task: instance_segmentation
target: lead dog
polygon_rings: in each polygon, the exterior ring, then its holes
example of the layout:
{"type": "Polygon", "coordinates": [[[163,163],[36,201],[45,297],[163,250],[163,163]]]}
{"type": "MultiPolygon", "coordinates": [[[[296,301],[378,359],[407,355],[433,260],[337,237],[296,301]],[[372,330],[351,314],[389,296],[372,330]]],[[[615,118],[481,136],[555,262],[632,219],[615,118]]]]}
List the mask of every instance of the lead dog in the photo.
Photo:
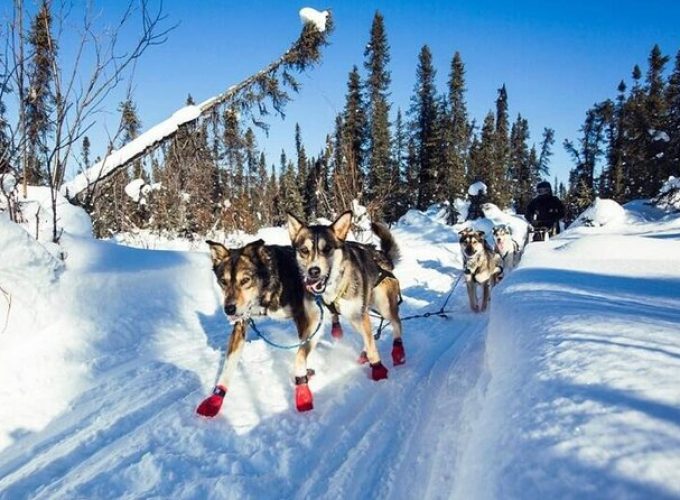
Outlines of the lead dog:
{"type": "MultiPolygon", "coordinates": [[[[214,274],[222,290],[224,311],[235,324],[228,343],[226,358],[211,396],[205,399],[196,410],[199,415],[213,417],[219,412],[231,378],[238,362],[245,342],[246,323],[250,316],[265,315],[277,318],[292,318],[297,328],[299,338],[302,342],[318,327],[319,309],[305,293],[293,249],[287,246],[267,245],[260,239],[241,248],[229,249],[219,243],[207,241],[210,248],[214,274]]],[[[306,359],[311,349],[311,341],[299,346],[295,360],[295,374],[302,374],[304,381],[299,382],[296,388],[296,406],[299,411],[311,410],[313,406],[307,383],[306,359]]]]}
{"type": "Polygon", "coordinates": [[[500,256],[502,263],[503,271],[510,271],[516,267],[519,262],[521,255],[520,245],[512,237],[512,231],[511,227],[505,224],[500,224],[493,227],[492,232],[494,238],[496,253],[500,256]]]}
{"type": "MultiPolygon", "coordinates": [[[[359,358],[360,363],[370,362],[372,380],[386,379],[389,371],[382,363],[372,334],[368,308],[373,307],[392,324],[394,338],[392,351],[393,365],[399,365],[406,362],[402,339],[402,328],[399,316],[400,290],[399,283],[392,271],[399,257],[399,250],[390,232],[384,225],[372,223],[372,229],[380,240],[380,250],[371,245],[345,241],[351,226],[352,212],[348,211],[338,217],[330,226],[320,225],[308,225],[288,213],[288,227],[290,239],[296,252],[297,262],[308,297],[320,296],[329,309],[345,317],[362,336],[364,348],[359,358]]],[[[304,375],[304,367],[300,366],[300,375],[304,375]]]]}
{"type": "Polygon", "coordinates": [[[463,256],[465,277],[470,305],[471,309],[475,312],[485,311],[488,306],[491,288],[502,278],[503,271],[500,256],[494,253],[486,241],[484,232],[468,228],[459,232],[459,241],[463,256]],[[481,307],[478,302],[477,291],[478,285],[482,288],[483,294],[481,307]]]}

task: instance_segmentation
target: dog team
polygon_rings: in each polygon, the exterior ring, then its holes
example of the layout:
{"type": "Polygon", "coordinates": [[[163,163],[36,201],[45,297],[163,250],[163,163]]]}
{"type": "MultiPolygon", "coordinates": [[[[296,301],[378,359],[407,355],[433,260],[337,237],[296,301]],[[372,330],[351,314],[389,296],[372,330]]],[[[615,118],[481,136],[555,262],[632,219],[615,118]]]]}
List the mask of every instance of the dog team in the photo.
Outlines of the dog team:
{"type": "MultiPolygon", "coordinates": [[[[227,347],[226,357],[212,394],[196,408],[199,415],[213,417],[219,412],[245,343],[247,321],[252,315],[292,319],[297,329],[299,340],[294,365],[296,409],[301,412],[313,409],[313,396],[308,384],[315,371],[307,366],[307,359],[317,340],[312,337],[321,325],[320,303],[331,312],[333,319],[333,337],[341,336],[337,315],[344,317],[362,336],[363,348],[358,359],[359,363],[369,365],[371,378],[376,381],[388,378],[388,369],[383,363],[372,332],[369,311],[375,311],[391,324],[393,332],[392,363],[396,367],[406,362],[399,308],[401,294],[399,282],[392,271],[399,259],[399,249],[389,229],[384,224],[374,223],[370,227],[380,241],[380,247],[346,240],[352,224],[352,211],[346,211],[330,225],[309,225],[289,213],[287,227],[292,246],[270,245],[258,240],[236,249],[229,249],[217,242],[207,241],[210,248],[214,274],[222,291],[224,312],[235,323],[227,347]]],[[[495,250],[486,241],[484,232],[466,229],[458,233],[471,309],[476,312],[485,311],[488,305],[491,288],[503,277],[503,273],[513,268],[520,258],[520,247],[514,240],[509,225],[500,225],[493,228],[495,250]],[[482,302],[478,304],[477,287],[482,287],[482,302]]]]}

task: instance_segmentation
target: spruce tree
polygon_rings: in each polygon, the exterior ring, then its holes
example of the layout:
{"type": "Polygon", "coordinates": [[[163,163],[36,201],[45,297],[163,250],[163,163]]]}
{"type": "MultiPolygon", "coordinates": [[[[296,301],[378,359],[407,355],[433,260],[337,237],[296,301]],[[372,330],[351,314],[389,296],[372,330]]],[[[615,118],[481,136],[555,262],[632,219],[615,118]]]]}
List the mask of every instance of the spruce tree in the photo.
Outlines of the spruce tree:
{"type": "Polygon", "coordinates": [[[47,136],[51,130],[50,115],[55,104],[55,97],[51,86],[54,79],[54,67],[52,63],[56,57],[57,48],[56,41],[52,34],[52,16],[49,1],[43,0],[32,23],[28,37],[31,55],[28,66],[28,82],[29,86],[25,93],[26,99],[26,127],[28,158],[26,169],[27,182],[31,184],[47,184],[48,180],[47,149],[47,136]]]}
{"type": "Polygon", "coordinates": [[[332,205],[332,210],[336,211],[340,213],[350,208],[353,194],[352,181],[350,176],[345,153],[346,149],[344,139],[344,126],[342,114],[336,116],[334,132],[332,140],[332,152],[330,182],[330,197],[332,205]]]}
{"type": "Polygon", "coordinates": [[[435,202],[443,202],[447,200],[449,191],[448,187],[451,182],[450,178],[452,158],[453,153],[452,148],[451,126],[450,128],[451,117],[448,106],[448,98],[444,95],[440,95],[436,100],[436,115],[434,135],[436,152],[435,151],[436,180],[434,198],[435,202]]]}
{"type": "Polygon", "coordinates": [[[405,179],[406,187],[404,199],[408,208],[415,208],[417,205],[419,193],[420,165],[417,145],[415,137],[409,137],[407,148],[406,166],[405,179]]]}
{"type": "Polygon", "coordinates": [[[371,204],[373,214],[379,219],[386,218],[387,201],[388,193],[394,188],[391,181],[390,170],[390,131],[389,114],[390,106],[388,102],[390,78],[390,73],[387,68],[390,59],[389,50],[383,17],[380,13],[376,11],[372,25],[370,39],[364,52],[365,61],[364,65],[368,73],[366,84],[368,103],[368,160],[367,164],[368,174],[366,191],[371,204]]]}
{"type": "Polygon", "coordinates": [[[297,175],[294,163],[288,159],[282,150],[281,159],[281,169],[282,173],[279,184],[280,198],[280,208],[284,214],[291,213],[299,217],[303,217],[304,208],[297,182],[297,175]]]}
{"type": "Polygon", "coordinates": [[[449,82],[449,100],[451,120],[450,149],[448,169],[448,199],[453,203],[454,199],[463,197],[466,191],[466,183],[465,178],[467,166],[469,162],[469,150],[471,139],[471,126],[468,120],[467,109],[465,99],[465,70],[460,53],[456,51],[452,60],[449,82]]]}
{"type": "Polygon", "coordinates": [[[645,180],[644,197],[652,197],[657,193],[664,180],[664,176],[668,170],[667,166],[668,160],[666,149],[668,145],[666,140],[668,119],[667,114],[667,103],[664,93],[664,84],[663,74],[665,66],[669,60],[668,56],[662,55],[659,45],[655,45],[651,51],[648,60],[648,69],[646,79],[645,120],[647,127],[647,132],[644,137],[646,153],[646,169],[647,175],[645,180]]]}
{"type": "Polygon", "coordinates": [[[611,109],[611,103],[606,101],[597,104],[586,113],[586,119],[581,129],[581,137],[576,145],[568,140],[564,140],[564,147],[571,156],[576,165],[570,176],[569,194],[575,207],[579,212],[588,206],[593,200],[596,192],[595,175],[595,169],[598,161],[603,152],[603,144],[605,137],[605,129],[611,109]]]}
{"type": "Polygon", "coordinates": [[[524,214],[528,204],[532,197],[533,190],[533,186],[535,179],[533,167],[537,162],[535,148],[533,152],[533,157],[528,145],[529,137],[529,130],[528,121],[518,114],[517,118],[513,124],[511,129],[510,140],[510,169],[513,182],[513,196],[516,212],[520,214],[524,214]]]}
{"type": "Polygon", "coordinates": [[[251,200],[254,210],[257,210],[258,217],[262,225],[271,226],[273,223],[273,214],[271,210],[271,206],[270,201],[273,194],[269,192],[269,178],[267,170],[266,159],[264,152],[260,152],[253,189],[253,197],[251,200]]]}
{"type": "Polygon", "coordinates": [[[664,174],[665,178],[672,175],[680,178],[680,49],[676,55],[674,67],[666,88],[666,99],[668,111],[668,133],[669,139],[667,156],[668,156],[667,170],[664,174]]]}
{"type": "Polygon", "coordinates": [[[618,94],[609,123],[607,125],[607,148],[606,152],[607,162],[602,174],[603,179],[602,188],[600,192],[601,196],[612,199],[620,203],[624,202],[626,197],[625,172],[625,158],[623,144],[624,136],[623,129],[625,121],[625,102],[626,98],[625,94],[626,88],[625,82],[622,80],[618,86],[618,94]]]}
{"type": "Polygon", "coordinates": [[[416,74],[416,82],[411,102],[410,114],[411,118],[411,133],[416,150],[419,176],[418,186],[417,209],[424,210],[435,201],[437,189],[438,148],[436,133],[437,111],[435,81],[436,72],[432,63],[432,56],[430,48],[426,45],[420,50],[416,74]]]}
{"type": "Polygon", "coordinates": [[[85,136],[81,144],[81,161],[83,169],[88,169],[92,164],[90,157],[91,153],[91,144],[88,136],[85,136]]]}
{"type": "Polygon", "coordinates": [[[622,146],[626,163],[625,174],[627,181],[627,198],[631,199],[645,197],[648,174],[646,166],[647,149],[643,139],[648,133],[645,109],[645,93],[641,83],[642,73],[638,65],[635,65],[632,72],[633,84],[630,95],[626,101],[624,109],[624,114],[622,146]]]}
{"type": "Polygon", "coordinates": [[[312,214],[307,211],[314,202],[307,198],[314,195],[309,193],[310,188],[308,184],[309,169],[308,168],[308,160],[304,146],[302,142],[300,125],[296,122],[295,129],[295,141],[297,160],[297,185],[298,185],[303,206],[305,209],[302,214],[306,219],[312,214]]]}
{"type": "Polygon", "coordinates": [[[471,184],[478,181],[481,181],[488,185],[490,173],[496,160],[496,143],[495,120],[494,113],[488,112],[483,122],[480,138],[475,143],[474,155],[471,159],[471,167],[469,173],[468,183],[471,184]]]}
{"type": "Polygon", "coordinates": [[[500,208],[504,208],[508,207],[513,196],[508,180],[508,176],[510,152],[510,146],[508,108],[508,96],[504,83],[498,90],[498,96],[496,100],[496,111],[494,150],[495,149],[494,159],[489,165],[486,180],[488,187],[488,198],[490,202],[497,204],[500,208]]]}
{"type": "Polygon", "coordinates": [[[408,137],[403,120],[402,114],[400,109],[398,109],[394,127],[394,134],[391,157],[390,177],[392,185],[387,197],[385,219],[388,222],[393,222],[399,219],[410,207],[407,201],[407,192],[410,188],[405,181],[407,169],[407,159],[408,137]]]}
{"type": "Polygon", "coordinates": [[[346,194],[349,199],[349,204],[345,201],[342,208],[347,209],[351,204],[351,199],[361,197],[364,184],[367,131],[367,120],[360,76],[357,68],[355,65],[349,75],[346,101],[342,123],[342,143],[341,150],[344,157],[343,173],[345,177],[343,183],[348,190],[346,194]]]}
{"type": "Polygon", "coordinates": [[[267,183],[267,204],[271,219],[271,224],[279,226],[285,222],[285,213],[281,209],[281,196],[279,188],[279,184],[276,173],[276,168],[274,164],[272,164],[268,185],[267,183]]]}
{"type": "Polygon", "coordinates": [[[244,184],[244,153],[243,151],[244,143],[239,121],[239,115],[235,109],[227,109],[224,114],[224,128],[223,137],[226,167],[226,178],[224,184],[228,187],[227,191],[231,197],[236,198],[240,196],[243,192],[244,184]]]}

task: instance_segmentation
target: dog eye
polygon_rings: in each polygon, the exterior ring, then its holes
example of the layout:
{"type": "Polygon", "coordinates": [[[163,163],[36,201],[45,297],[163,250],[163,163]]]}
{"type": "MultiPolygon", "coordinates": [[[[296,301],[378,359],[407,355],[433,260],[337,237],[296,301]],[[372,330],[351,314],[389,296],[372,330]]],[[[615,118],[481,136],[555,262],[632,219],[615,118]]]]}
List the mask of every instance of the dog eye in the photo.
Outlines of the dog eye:
{"type": "Polygon", "coordinates": [[[323,255],[327,256],[328,255],[332,252],[333,248],[330,246],[325,246],[322,251],[321,251],[323,255]]]}
{"type": "Polygon", "coordinates": [[[250,284],[251,278],[249,277],[245,277],[240,280],[240,285],[243,286],[247,285],[249,282],[250,284]]]}
{"type": "Polygon", "coordinates": [[[300,247],[299,249],[298,247],[298,252],[304,257],[306,257],[308,254],[309,256],[309,249],[305,247],[300,247]]]}
{"type": "Polygon", "coordinates": [[[227,283],[225,279],[221,278],[217,280],[219,281],[218,282],[222,287],[226,287],[227,285],[227,283]]]}

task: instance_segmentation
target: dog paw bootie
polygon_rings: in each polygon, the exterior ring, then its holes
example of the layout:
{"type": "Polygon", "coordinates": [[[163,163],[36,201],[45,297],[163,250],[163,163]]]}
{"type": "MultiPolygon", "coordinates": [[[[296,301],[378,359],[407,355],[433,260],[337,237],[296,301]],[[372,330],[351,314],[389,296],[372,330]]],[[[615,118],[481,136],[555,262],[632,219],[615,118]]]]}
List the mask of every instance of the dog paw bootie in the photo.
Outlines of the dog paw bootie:
{"type": "Polygon", "coordinates": [[[332,325],[331,336],[336,340],[340,340],[343,336],[343,331],[341,326],[339,322],[333,322],[332,325]]]}
{"type": "Polygon", "coordinates": [[[295,384],[296,382],[295,393],[296,408],[300,412],[309,411],[313,409],[313,396],[308,384],[308,375],[303,377],[296,377],[295,384]]]}
{"type": "Polygon", "coordinates": [[[362,365],[368,363],[369,361],[366,351],[361,351],[361,352],[358,358],[357,359],[358,364],[362,365]]]}
{"type": "Polygon", "coordinates": [[[379,361],[376,363],[370,365],[372,370],[371,374],[371,378],[375,381],[377,381],[388,378],[388,371],[386,367],[379,361]]]}
{"type": "Polygon", "coordinates": [[[217,415],[220,410],[227,391],[227,388],[221,385],[217,385],[213,390],[212,395],[202,401],[196,410],[196,413],[202,416],[211,418],[217,415]]]}
{"type": "Polygon", "coordinates": [[[402,339],[395,339],[393,342],[393,346],[391,354],[392,355],[393,365],[397,366],[405,363],[405,352],[402,339]]]}

